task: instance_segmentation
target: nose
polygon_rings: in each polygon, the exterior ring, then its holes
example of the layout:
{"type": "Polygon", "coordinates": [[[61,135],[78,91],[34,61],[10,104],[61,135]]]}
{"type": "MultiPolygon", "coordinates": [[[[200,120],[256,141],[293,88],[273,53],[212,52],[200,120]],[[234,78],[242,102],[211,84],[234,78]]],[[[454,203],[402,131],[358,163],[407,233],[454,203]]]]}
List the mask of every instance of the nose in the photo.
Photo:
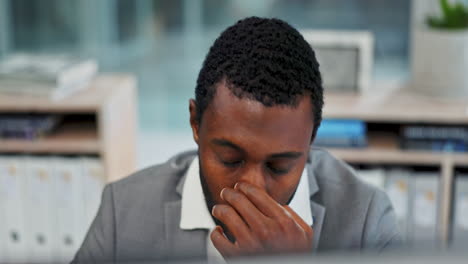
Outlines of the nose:
{"type": "Polygon", "coordinates": [[[254,166],[250,166],[246,167],[241,176],[239,180],[239,181],[246,182],[253,185],[263,189],[266,190],[266,177],[264,174],[260,165],[256,165],[254,166]]]}

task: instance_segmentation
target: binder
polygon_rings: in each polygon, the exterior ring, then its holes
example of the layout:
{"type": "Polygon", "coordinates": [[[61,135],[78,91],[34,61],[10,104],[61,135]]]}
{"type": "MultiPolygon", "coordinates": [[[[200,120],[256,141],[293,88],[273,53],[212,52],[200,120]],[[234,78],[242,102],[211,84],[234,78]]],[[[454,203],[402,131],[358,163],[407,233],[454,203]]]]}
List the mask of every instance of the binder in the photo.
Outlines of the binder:
{"type": "Polygon", "coordinates": [[[384,189],[385,177],[385,170],[382,168],[370,168],[368,169],[358,169],[357,172],[358,177],[363,181],[371,185],[383,190],[384,189]]]}
{"type": "Polygon", "coordinates": [[[24,160],[22,157],[12,156],[0,156],[0,178],[1,182],[0,199],[1,206],[4,213],[3,224],[0,228],[3,230],[3,236],[0,243],[3,243],[3,252],[0,261],[14,263],[26,262],[27,244],[27,240],[26,236],[27,232],[25,228],[24,199],[25,185],[26,181],[24,169],[24,160]]]}
{"type": "Polygon", "coordinates": [[[412,236],[412,245],[417,248],[432,249],[438,247],[438,218],[440,195],[439,187],[440,183],[440,176],[438,172],[416,172],[412,175],[414,187],[414,192],[411,197],[412,203],[411,202],[412,236]]]}
{"type": "Polygon", "coordinates": [[[85,219],[84,214],[84,198],[81,167],[79,158],[71,158],[57,157],[52,160],[53,164],[53,196],[56,228],[53,236],[55,247],[53,258],[54,262],[69,263],[80,246],[81,228],[82,223],[85,219]]]}
{"type": "Polygon", "coordinates": [[[468,243],[468,174],[458,174],[455,179],[456,179],[455,188],[455,193],[454,197],[455,199],[454,210],[453,229],[452,234],[453,240],[453,244],[455,247],[466,248],[466,244],[468,243]]]}
{"type": "Polygon", "coordinates": [[[386,178],[385,189],[393,206],[396,215],[400,230],[402,234],[404,242],[408,242],[410,238],[408,234],[409,213],[410,201],[409,197],[411,189],[409,178],[411,172],[407,169],[401,168],[396,168],[386,171],[386,178]]]}
{"type": "Polygon", "coordinates": [[[6,214],[5,210],[6,204],[5,204],[7,188],[8,188],[7,181],[7,165],[5,164],[4,157],[0,156],[0,263],[7,261],[6,256],[6,242],[7,238],[6,223],[6,214]]]}
{"type": "Polygon", "coordinates": [[[4,185],[5,183],[4,179],[4,175],[2,175],[2,172],[0,168],[0,263],[6,262],[6,234],[5,211],[3,203],[4,203],[5,196],[2,192],[6,189],[4,185]]]}
{"type": "Polygon", "coordinates": [[[83,221],[82,231],[82,235],[81,239],[83,239],[90,225],[95,217],[100,204],[102,191],[105,185],[106,180],[104,168],[102,163],[100,159],[91,157],[86,157],[81,160],[83,176],[84,185],[87,188],[84,188],[85,216],[85,221],[83,221]]]}
{"type": "Polygon", "coordinates": [[[53,214],[52,201],[53,186],[52,183],[52,170],[50,158],[40,157],[26,157],[26,164],[27,185],[26,192],[26,216],[27,222],[28,248],[29,256],[28,261],[33,262],[49,263],[53,261],[52,255],[55,247],[53,243],[53,229],[55,225],[53,214]]]}

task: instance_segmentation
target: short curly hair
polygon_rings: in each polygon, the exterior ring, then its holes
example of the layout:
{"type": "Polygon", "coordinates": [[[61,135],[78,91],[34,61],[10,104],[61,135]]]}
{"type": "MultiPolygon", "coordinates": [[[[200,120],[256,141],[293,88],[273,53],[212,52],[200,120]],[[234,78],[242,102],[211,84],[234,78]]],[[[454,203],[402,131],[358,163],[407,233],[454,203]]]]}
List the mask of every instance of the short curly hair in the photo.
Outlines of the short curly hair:
{"type": "Polygon", "coordinates": [[[202,122],[202,115],[212,100],[216,92],[216,85],[224,81],[233,94],[240,98],[246,98],[260,102],[267,107],[278,105],[297,106],[300,98],[305,95],[310,95],[313,106],[314,126],[313,139],[322,120],[323,93],[322,80],[315,54],[312,48],[298,31],[282,20],[253,17],[249,17],[239,21],[225,30],[216,40],[208,52],[198,76],[195,92],[195,99],[197,107],[197,121],[202,122]]]}

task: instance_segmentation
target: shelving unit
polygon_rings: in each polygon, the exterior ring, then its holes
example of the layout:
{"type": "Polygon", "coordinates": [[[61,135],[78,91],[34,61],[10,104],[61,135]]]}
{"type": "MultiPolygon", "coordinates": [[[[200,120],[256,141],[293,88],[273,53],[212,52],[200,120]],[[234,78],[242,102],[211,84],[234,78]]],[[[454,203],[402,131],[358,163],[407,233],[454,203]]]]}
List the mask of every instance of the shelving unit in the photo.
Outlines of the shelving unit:
{"type": "MultiPolygon", "coordinates": [[[[415,124],[454,125],[468,126],[468,100],[464,98],[445,99],[430,97],[414,94],[407,87],[384,94],[325,94],[324,118],[337,119],[358,119],[368,123],[387,124],[415,124]]],[[[368,142],[368,147],[360,149],[348,149],[332,148],[328,151],[347,162],[368,165],[394,165],[417,166],[432,166],[439,167],[442,179],[440,209],[438,213],[439,231],[439,238],[446,246],[449,241],[452,211],[453,187],[455,168],[460,167],[468,167],[468,154],[462,153],[450,153],[423,151],[403,150],[399,148],[398,138],[393,135],[385,134],[379,134],[369,135],[368,142]]]]}
{"type": "Polygon", "coordinates": [[[99,76],[89,84],[88,88],[63,100],[55,101],[44,98],[27,97],[12,95],[0,95],[0,113],[47,113],[65,115],[82,115],[90,117],[93,121],[86,121],[74,120],[65,122],[52,133],[37,140],[0,140],[0,153],[66,155],[95,155],[101,158],[107,177],[107,181],[113,181],[126,176],[136,169],[136,81],[132,76],[124,74],[106,74],[99,76]]]}

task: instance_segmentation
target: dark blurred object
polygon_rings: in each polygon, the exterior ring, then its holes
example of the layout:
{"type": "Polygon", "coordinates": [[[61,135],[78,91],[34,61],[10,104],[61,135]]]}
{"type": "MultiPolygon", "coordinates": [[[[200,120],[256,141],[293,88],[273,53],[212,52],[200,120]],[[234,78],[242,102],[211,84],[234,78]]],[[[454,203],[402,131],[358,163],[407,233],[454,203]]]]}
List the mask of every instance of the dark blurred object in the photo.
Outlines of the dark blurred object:
{"type": "Polygon", "coordinates": [[[40,114],[34,115],[20,114],[8,115],[2,114],[0,117],[0,139],[17,139],[34,140],[46,135],[50,133],[55,129],[62,119],[61,116],[55,115],[46,115],[40,114]]]}
{"type": "Polygon", "coordinates": [[[402,127],[401,136],[401,148],[408,150],[426,150],[439,152],[443,151],[448,152],[468,152],[468,128],[463,126],[425,126],[409,125],[402,127]]]}

